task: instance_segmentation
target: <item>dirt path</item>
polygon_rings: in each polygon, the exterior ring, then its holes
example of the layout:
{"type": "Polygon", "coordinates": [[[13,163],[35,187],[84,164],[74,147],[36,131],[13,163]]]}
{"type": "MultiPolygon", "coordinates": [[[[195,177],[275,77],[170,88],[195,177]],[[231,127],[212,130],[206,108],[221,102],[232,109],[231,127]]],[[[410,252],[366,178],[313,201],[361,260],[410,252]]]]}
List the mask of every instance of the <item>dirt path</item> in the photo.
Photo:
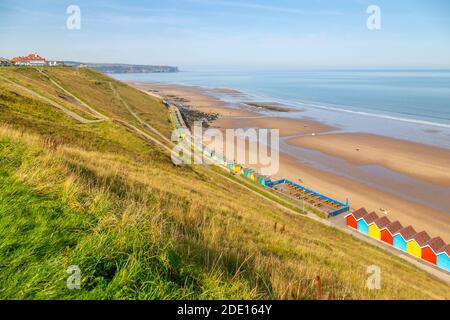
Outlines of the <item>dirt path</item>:
{"type": "Polygon", "coordinates": [[[46,73],[43,71],[39,69],[37,69],[39,72],[49,79],[49,81],[61,90],[65,92],[65,93],[73,98],[84,107],[89,110],[92,114],[99,118],[104,120],[109,119],[107,116],[99,112],[95,109],[87,104],[76,96],[67,90],[63,87],[55,80],[46,73]]]}
{"type": "Polygon", "coordinates": [[[174,143],[162,134],[156,129],[140,118],[137,113],[133,111],[131,107],[128,104],[120,95],[115,88],[111,82],[109,82],[109,84],[115,95],[122,103],[133,117],[143,126],[149,129],[170,145],[174,146],[174,143]]]}
{"type": "Polygon", "coordinates": [[[43,96],[38,93],[19,84],[2,76],[0,76],[0,80],[1,79],[18,88],[44,101],[49,104],[58,109],[75,120],[83,124],[96,123],[104,121],[104,119],[99,119],[93,120],[87,119],[68,109],[56,102],[48,98],[43,96]]]}

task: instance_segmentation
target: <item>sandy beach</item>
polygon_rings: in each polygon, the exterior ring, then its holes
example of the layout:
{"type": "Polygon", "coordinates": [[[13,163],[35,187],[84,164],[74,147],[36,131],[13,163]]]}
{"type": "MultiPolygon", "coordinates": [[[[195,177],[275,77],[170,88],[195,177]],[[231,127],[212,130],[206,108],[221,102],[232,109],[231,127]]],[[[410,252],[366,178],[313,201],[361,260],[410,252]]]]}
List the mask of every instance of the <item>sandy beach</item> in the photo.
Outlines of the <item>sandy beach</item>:
{"type": "Polygon", "coordinates": [[[242,129],[251,128],[278,129],[281,137],[304,134],[330,131],[334,128],[313,120],[304,119],[300,120],[281,117],[269,117],[247,118],[237,118],[223,117],[213,122],[214,127],[223,129],[232,128],[244,128],[242,129]]]}
{"type": "Polygon", "coordinates": [[[299,137],[288,140],[289,144],[319,151],[333,156],[340,157],[359,165],[378,164],[398,172],[447,187],[450,187],[450,150],[425,145],[401,140],[368,134],[357,133],[359,134],[328,134],[312,136],[299,137]]]}
{"type": "MultiPolygon", "coordinates": [[[[377,165],[409,177],[435,185],[438,191],[450,186],[450,150],[442,149],[401,140],[361,133],[326,133],[335,129],[312,119],[289,119],[282,113],[276,117],[267,117],[250,108],[238,109],[214,96],[217,92],[207,92],[204,88],[152,83],[134,83],[131,84],[145,91],[151,90],[155,94],[162,96],[181,99],[182,103],[204,112],[218,113],[221,117],[211,125],[222,130],[229,128],[279,128],[281,137],[287,137],[287,143],[294,148],[299,147],[314,151],[319,151],[326,155],[347,161],[356,168],[368,165],[377,165]]],[[[433,196],[445,206],[448,202],[448,210],[441,210],[375,187],[368,181],[363,181],[363,177],[355,175],[352,179],[352,172],[346,168],[346,176],[314,167],[280,150],[280,169],[275,178],[288,178],[343,202],[348,196],[352,209],[363,207],[370,211],[375,211],[381,216],[380,208],[386,209],[390,221],[399,220],[404,226],[411,225],[418,231],[426,230],[432,237],[440,235],[446,242],[450,242],[450,200],[444,199],[437,191],[433,196]]],[[[409,190],[408,186],[395,185],[396,191],[414,196],[415,190],[409,190]]],[[[232,95],[239,95],[234,90],[232,95]]]]}
{"type": "MultiPolygon", "coordinates": [[[[242,117],[257,116],[258,114],[250,109],[244,110],[240,108],[233,108],[230,104],[223,101],[208,94],[206,90],[200,87],[190,86],[185,86],[162,84],[158,83],[138,82],[134,81],[128,83],[148,93],[158,95],[164,97],[174,103],[183,103],[184,105],[191,106],[200,111],[210,113],[216,113],[223,117],[242,117]]],[[[228,95],[233,96],[238,96],[239,91],[228,89],[211,89],[211,93],[228,95]]]]}

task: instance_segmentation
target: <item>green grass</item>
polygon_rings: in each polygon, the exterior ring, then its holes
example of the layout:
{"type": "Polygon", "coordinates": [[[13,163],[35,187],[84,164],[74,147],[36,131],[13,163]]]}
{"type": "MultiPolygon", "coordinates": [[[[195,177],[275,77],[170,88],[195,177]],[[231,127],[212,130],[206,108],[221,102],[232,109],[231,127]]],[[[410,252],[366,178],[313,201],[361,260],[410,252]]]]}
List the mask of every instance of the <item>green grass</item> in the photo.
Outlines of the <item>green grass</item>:
{"type": "MultiPolygon", "coordinates": [[[[145,141],[114,121],[83,125],[75,122],[51,106],[27,96],[0,81],[0,256],[0,299],[231,299],[315,299],[315,275],[321,276],[325,291],[330,291],[332,299],[449,299],[449,286],[399,258],[341,232],[299,215],[294,215],[202,166],[175,166],[161,148],[145,141]],[[382,273],[382,290],[366,289],[367,267],[373,264],[380,266],[382,273]],[[81,270],[82,281],[81,290],[66,289],[67,269],[69,265],[78,265],[81,270]],[[274,229],[274,223],[285,228],[284,233],[274,229]]],[[[71,83],[78,88],[79,97],[107,114],[129,122],[133,121],[109,94],[109,78],[88,69],[55,68],[55,77],[64,78],[65,72],[71,83]]],[[[152,121],[169,133],[170,127],[165,110],[158,107],[160,102],[128,88],[119,94],[131,105],[139,105],[143,114],[156,114],[152,121]],[[134,99],[152,101],[142,105],[134,99]]],[[[8,77],[26,79],[29,68],[10,68],[8,77]]],[[[249,183],[249,188],[264,192],[249,183]]],[[[265,196],[280,200],[266,192],[265,196]]]]}

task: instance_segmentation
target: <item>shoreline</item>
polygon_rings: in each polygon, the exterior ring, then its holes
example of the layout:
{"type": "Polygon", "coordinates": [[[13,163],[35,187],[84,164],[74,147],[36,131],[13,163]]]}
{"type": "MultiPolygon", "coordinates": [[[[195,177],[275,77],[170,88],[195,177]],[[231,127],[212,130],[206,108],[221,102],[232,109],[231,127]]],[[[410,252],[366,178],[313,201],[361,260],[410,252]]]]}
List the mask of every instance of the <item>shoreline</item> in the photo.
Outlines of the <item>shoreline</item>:
{"type": "MultiPolygon", "coordinates": [[[[199,111],[219,114],[219,119],[210,123],[211,127],[223,130],[230,128],[280,128],[280,137],[286,137],[288,145],[301,147],[309,150],[316,151],[348,161],[357,167],[372,164],[386,167],[395,172],[444,187],[450,184],[447,177],[442,178],[439,174],[445,166],[447,158],[447,150],[425,145],[423,150],[418,146],[409,151],[411,142],[374,135],[368,137],[363,133],[352,134],[335,132],[335,128],[311,119],[287,118],[285,111],[274,117],[267,116],[250,107],[241,109],[242,104],[233,104],[222,100],[204,88],[178,85],[146,82],[139,83],[135,82],[128,83],[150,94],[177,97],[179,102],[199,111]],[[401,162],[414,154],[415,166],[406,166],[401,162]],[[384,155],[390,154],[390,162],[385,162],[383,158],[372,157],[374,152],[384,155]],[[355,152],[349,152],[357,144],[360,150],[364,150],[364,157],[355,152]],[[426,170],[420,170],[422,165],[434,162],[435,166],[426,166],[426,170]],[[392,144],[386,150],[382,146],[387,142],[392,144]],[[374,150],[366,151],[375,142],[374,150]],[[435,157],[436,150],[440,151],[435,157]],[[332,142],[327,141],[330,137],[332,142]]],[[[370,211],[376,211],[381,217],[380,208],[387,208],[390,221],[399,220],[404,226],[411,225],[418,231],[426,230],[432,237],[439,236],[450,243],[450,212],[435,209],[413,201],[407,200],[389,192],[380,190],[360,181],[315,168],[280,150],[280,169],[276,177],[288,178],[296,182],[300,177],[304,185],[337,199],[345,201],[345,197],[349,197],[353,210],[363,206],[370,211]]],[[[238,90],[233,90],[233,95],[237,95],[238,90]]]]}
{"type": "Polygon", "coordinates": [[[352,162],[358,165],[365,165],[378,164],[397,172],[446,187],[450,187],[450,150],[444,149],[407,141],[364,133],[335,133],[313,136],[292,138],[287,140],[287,144],[319,151],[332,156],[339,157],[352,162]]]}

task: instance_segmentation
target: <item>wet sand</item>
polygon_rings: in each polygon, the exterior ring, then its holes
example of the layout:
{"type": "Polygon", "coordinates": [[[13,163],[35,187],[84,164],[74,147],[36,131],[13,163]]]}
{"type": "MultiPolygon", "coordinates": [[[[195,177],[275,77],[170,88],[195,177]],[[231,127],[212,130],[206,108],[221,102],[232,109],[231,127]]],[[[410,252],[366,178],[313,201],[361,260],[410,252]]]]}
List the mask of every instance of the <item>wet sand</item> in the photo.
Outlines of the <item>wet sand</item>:
{"type": "MultiPolygon", "coordinates": [[[[172,85],[156,83],[140,82],[133,81],[127,83],[145,91],[151,90],[150,94],[154,94],[168,99],[169,100],[174,100],[173,97],[178,97],[184,99],[179,101],[179,103],[183,103],[184,105],[191,106],[200,111],[210,113],[216,113],[223,117],[243,117],[256,116],[259,114],[248,108],[247,110],[240,108],[233,108],[230,104],[223,101],[208,93],[225,94],[223,95],[229,94],[232,96],[236,96],[238,91],[229,89],[211,89],[209,92],[201,87],[172,85]]],[[[177,103],[176,99],[174,102],[177,103]]]]}
{"type": "MultiPolygon", "coordinates": [[[[218,113],[221,117],[211,125],[222,130],[229,128],[279,128],[281,137],[287,137],[288,145],[319,151],[327,155],[347,160],[356,167],[372,164],[382,166],[396,172],[443,187],[450,186],[450,151],[420,144],[368,134],[326,133],[334,128],[310,119],[294,119],[283,117],[266,117],[251,109],[240,110],[206,92],[204,88],[148,83],[137,86],[144,90],[156,90],[159,95],[175,95],[186,100],[187,104],[201,111],[218,113]]],[[[407,200],[397,195],[372,187],[367,183],[319,169],[302,162],[288,154],[280,152],[280,167],[276,178],[287,178],[344,202],[348,196],[352,209],[363,207],[370,211],[375,211],[381,216],[380,208],[387,209],[390,221],[399,220],[404,226],[411,225],[418,231],[426,230],[432,237],[441,236],[446,242],[450,242],[450,210],[438,210],[414,201],[407,200]]],[[[238,95],[233,90],[233,95],[238,95]]]]}
{"type": "Polygon", "coordinates": [[[260,117],[256,118],[221,118],[213,122],[211,126],[218,128],[252,128],[279,129],[280,137],[303,134],[313,134],[333,130],[334,128],[313,120],[305,119],[295,119],[280,117],[260,117]]]}
{"type": "Polygon", "coordinates": [[[417,143],[374,135],[361,133],[353,134],[343,133],[345,134],[329,134],[301,137],[289,139],[287,143],[292,145],[315,150],[337,157],[343,158],[357,165],[377,164],[407,175],[446,187],[450,187],[450,150],[435,147],[417,143]]]}

